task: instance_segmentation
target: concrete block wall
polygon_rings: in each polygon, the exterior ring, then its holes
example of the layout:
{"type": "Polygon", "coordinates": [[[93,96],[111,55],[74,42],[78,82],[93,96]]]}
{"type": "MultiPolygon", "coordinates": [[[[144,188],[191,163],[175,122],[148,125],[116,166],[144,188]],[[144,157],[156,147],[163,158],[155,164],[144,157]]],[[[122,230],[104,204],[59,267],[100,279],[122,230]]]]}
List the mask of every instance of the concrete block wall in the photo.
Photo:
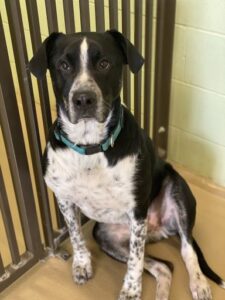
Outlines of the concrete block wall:
{"type": "Polygon", "coordinates": [[[175,161],[187,167],[198,174],[209,178],[219,185],[225,186],[225,0],[177,0],[174,50],[172,80],[171,103],[169,127],[169,147],[168,156],[170,160],[175,161]]]}

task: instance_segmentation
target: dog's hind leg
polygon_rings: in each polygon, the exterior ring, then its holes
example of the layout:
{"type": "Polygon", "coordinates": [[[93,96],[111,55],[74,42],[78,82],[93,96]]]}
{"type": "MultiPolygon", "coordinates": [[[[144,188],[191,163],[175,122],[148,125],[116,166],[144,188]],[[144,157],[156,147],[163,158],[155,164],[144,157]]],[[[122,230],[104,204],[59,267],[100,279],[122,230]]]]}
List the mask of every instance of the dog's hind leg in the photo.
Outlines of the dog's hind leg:
{"type": "Polygon", "coordinates": [[[199,265],[198,258],[193,248],[192,242],[190,240],[189,241],[185,235],[181,235],[181,253],[187,269],[189,274],[190,282],[190,287],[192,294],[193,299],[196,300],[211,300],[212,298],[211,290],[209,285],[199,265]]]}
{"type": "MultiPolygon", "coordinates": [[[[130,233],[128,225],[96,223],[93,233],[94,237],[100,246],[103,251],[113,258],[122,262],[125,263],[127,262],[129,257],[130,233]]],[[[156,300],[168,300],[169,298],[170,288],[172,276],[171,269],[172,269],[170,264],[166,262],[157,260],[157,259],[149,256],[145,256],[144,261],[144,269],[149,273],[154,276],[157,282],[156,300]]]]}
{"type": "Polygon", "coordinates": [[[174,203],[174,213],[173,213],[176,223],[177,231],[180,237],[181,241],[181,254],[189,274],[190,284],[190,289],[194,300],[211,300],[212,298],[210,287],[200,267],[197,255],[193,247],[192,232],[193,227],[195,219],[195,199],[190,189],[184,179],[174,170],[168,166],[169,170],[169,178],[168,183],[170,187],[170,191],[169,195],[170,201],[174,203]]]}
{"type": "Polygon", "coordinates": [[[112,224],[100,223],[96,223],[93,230],[93,235],[100,247],[104,252],[113,258],[121,262],[126,263],[128,259],[129,253],[129,245],[130,233],[128,225],[112,224]]]}
{"type": "Polygon", "coordinates": [[[159,260],[150,256],[145,256],[144,267],[145,270],[155,277],[157,285],[156,290],[156,300],[167,300],[169,299],[170,289],[172,277],[172,271],[173,269],[172,264],[166,261],[159,260]]]}

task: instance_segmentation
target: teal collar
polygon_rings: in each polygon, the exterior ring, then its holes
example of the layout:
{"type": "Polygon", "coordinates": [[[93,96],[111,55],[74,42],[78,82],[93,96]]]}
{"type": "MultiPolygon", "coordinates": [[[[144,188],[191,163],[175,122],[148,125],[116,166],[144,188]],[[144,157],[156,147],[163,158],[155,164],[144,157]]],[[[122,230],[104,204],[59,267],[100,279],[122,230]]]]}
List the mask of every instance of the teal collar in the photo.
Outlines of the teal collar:
{"type": "Polygon", "coordinates": [[[103,152],[107,151],[110,146],[113,148],[116,140],[120,133],[123,126],[123,108],[121,105],[120,113],[120,117],[117,125],[109,137],[100,144],[93,145],[83,146],[78,145],[72,142],[64,135],[62,130],[57,126],[56,127],[54,131],[55,138],[63,143],[68,147],[82,155],[91,155],[99,152],[103,152]]]}

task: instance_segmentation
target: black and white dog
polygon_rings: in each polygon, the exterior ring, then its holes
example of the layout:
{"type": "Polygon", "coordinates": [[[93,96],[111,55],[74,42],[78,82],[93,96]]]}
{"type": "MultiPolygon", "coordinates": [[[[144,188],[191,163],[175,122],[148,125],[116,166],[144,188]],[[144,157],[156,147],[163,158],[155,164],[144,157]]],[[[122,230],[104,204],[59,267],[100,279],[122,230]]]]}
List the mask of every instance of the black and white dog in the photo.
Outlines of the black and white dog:
{"type": "Polygon", "coordinates": [[[145,255],[145,242],[155,241],[177,234],[181,241],[181,253],[190,277],[190,288],[194,300],[212,300],[210,288],[203,273],[225,289],[225,282],[210,269],[205,260],[200,249],[192,236],[192,230],[195,220],[195,199],[183,178],[167,163],[158,158],[154,151],[151,140],[137,124],[131,113],[121,103],[120,95],[123,65],[128,64],[131,71],[136,74],[145,62],[133,45],[120,33],[114,30],[103,33],[79,33],[67,35],[60,33],[53,33],[44,42],[29,64],[31,72],[39,78],[45,75],[47,69],[50,70],[57,106],[57,119],[50,131],[49,139],[44,156],[44,177],[47,184],[54,192],[57,198],[59,207],[67,224],[73,249],[73,278],[76,283],[82,284],[92,277],[91,255],[85,245],[80,224],[80,211],[90,218],[97,221],[93,234],[103,251],[118,260],[127,263],[127,271],[118,300],[141,299],[143,268],[152,274],[157,280],[156,300],[168,300],[171,280],[171,269],[167,263],[145,255]]]}

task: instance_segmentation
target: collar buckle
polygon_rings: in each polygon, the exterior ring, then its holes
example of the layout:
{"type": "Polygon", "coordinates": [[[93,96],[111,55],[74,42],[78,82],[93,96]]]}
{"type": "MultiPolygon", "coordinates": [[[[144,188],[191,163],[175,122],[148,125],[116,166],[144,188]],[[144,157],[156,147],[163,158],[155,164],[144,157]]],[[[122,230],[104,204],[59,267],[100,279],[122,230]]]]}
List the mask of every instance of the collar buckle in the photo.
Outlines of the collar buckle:
{"type": "Polygon", "coordinates": [[[85,150],[85,154],[88,155],[96,154],[97,153],[102,152],[102,148],[100,144],[96,145],[90,147],[86,147],[85,150]]]}

